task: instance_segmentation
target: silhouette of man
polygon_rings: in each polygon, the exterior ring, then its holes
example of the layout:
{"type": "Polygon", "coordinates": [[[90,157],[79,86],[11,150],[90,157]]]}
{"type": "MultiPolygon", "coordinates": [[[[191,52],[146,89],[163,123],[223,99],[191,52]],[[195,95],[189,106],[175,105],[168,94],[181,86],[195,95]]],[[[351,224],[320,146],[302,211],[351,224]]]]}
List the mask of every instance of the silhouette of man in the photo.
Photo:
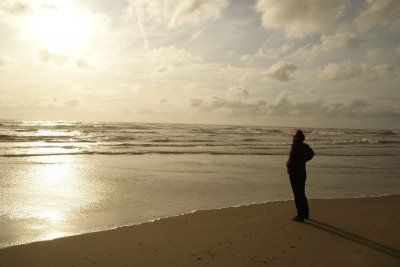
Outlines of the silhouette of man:
{"type": "Polygon", "coordinates": [[[309,209],[307,199],[305,194],[306,170],[306,162],[312,159],[314,155],[313,151],[308,144],[304,143],[305,137],[301,130],[297,130],[295,134],[293,134],[293,144],[292,142],[289,158],[286,165],[287,167],[287,172],[289,176],[292,190],[294,195],[297,212],[297,216],[292,217],[291,220],[301,222],[309,218],[309,209]]]}

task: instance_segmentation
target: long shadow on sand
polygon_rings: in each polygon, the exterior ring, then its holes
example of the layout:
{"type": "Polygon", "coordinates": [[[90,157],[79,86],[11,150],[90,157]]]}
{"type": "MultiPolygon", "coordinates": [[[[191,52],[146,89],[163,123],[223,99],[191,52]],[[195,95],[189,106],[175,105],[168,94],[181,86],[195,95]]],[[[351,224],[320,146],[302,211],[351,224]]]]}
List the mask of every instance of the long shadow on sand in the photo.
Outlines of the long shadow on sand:
{"type": "Polygon", "coordinates": [[[313,219],[305,220],[304,223],[317,228],[324,231],[331,233],[362,245],[376,250],[398,259],[400,259],[400,250],[381,244],[358,235],[341,229],[327,224],[313,219]]]}

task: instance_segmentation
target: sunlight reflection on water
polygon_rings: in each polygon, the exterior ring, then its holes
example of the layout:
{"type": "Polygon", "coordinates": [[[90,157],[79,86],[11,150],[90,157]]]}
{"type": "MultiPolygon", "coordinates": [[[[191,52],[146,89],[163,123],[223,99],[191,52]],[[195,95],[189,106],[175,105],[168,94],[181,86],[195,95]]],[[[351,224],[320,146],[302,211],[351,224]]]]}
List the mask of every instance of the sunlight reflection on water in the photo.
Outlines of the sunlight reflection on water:
{"type": "Polygon", "coordinates": [[[47,157],[41,157],[39,161],[34,161],[23,170],[17,169],[10,179],[18,183],[17,190],[9,192],[8,196],[3,201],[10,203],[5,213],[7,217],[19,223],[23,221],[26,226],[35,237],[35,240],[51,239],[67,235],[73,227],[72,219],[83,210],[88,209],[91,203],[95,203],[99,196],[96,192],[96,186],[89,179],[88,175],[78,166],[76,158],[69,156],[51,156],[47,157]]]}

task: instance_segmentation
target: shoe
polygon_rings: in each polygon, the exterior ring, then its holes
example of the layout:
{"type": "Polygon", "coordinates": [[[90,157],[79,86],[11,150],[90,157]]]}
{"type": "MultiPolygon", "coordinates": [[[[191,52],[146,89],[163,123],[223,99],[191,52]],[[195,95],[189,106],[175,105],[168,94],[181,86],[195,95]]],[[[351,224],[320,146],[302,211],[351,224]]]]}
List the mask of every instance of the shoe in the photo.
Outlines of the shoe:
{"type": "Polygon", "coordinates": [[[308,220],[309,219],[309,215],[305,215],[307,216],[304,216],[304,219],[308,220]]]}
{"type": "Polygon", "coordinates": [[[291,218],[292,221],[303,222],[304,220],[304,218],[299,216],[300,215],[297,215],[291,218]]]}

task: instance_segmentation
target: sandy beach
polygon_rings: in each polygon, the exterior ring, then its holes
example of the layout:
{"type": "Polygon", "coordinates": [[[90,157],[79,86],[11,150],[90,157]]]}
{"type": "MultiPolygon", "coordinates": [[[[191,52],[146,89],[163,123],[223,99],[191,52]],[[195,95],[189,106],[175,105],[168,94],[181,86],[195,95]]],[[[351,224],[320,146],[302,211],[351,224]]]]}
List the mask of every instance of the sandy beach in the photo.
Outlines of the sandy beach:
{"type": "Polygon", "coordinates": [[[123,227],[117,229],[10,247],[0,250],[0,266],[185,266],[200,265],[223,266],[261,266],[265,265],[294,266],[400,266],[400,196],[388,196],[386,197],[332,200],[310,200],[311,220],[301,223],[292,222],[288,219],[294,212],[294,205],[292,201],[276,202],[215,210],[199,211],[175,217],[167,218],[153,222],[123,227]]]}

